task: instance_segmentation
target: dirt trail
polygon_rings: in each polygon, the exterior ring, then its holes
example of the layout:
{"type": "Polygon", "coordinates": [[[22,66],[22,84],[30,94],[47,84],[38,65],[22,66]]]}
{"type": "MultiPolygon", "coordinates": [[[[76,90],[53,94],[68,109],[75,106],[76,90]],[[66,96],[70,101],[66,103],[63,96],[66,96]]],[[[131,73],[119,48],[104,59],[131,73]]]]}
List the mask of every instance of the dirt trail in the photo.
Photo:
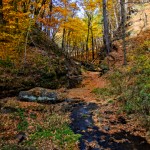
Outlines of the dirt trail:
{"type": "Polygon", "coordinates": [[[81,86],[82,87],[71,89],[68,90],[68,98],[75,99],[79,99],[87,101],[85,102],[90,102],[98,100],[98,99],[95,94],[92,93],[92,90],[96,88],[101,88],[105,87],[106,83],[106,79],[103,79],[105,78],[99,76],[99,72],[95,72],[85,71],[87,72],[83,72],[83,80],[81,86]]]}

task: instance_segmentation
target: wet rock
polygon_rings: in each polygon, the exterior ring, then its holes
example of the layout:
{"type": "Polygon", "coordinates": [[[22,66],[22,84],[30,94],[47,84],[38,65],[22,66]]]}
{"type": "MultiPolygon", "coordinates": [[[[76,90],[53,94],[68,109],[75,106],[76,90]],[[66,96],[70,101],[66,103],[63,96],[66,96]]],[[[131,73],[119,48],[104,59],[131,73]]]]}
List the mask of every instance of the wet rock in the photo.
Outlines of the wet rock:
{"type": "Polygon", "coordinates": [[[109,131],[110,129],[110,127],[109,126],[105,126],[103,127],[105,131],[109,131]]]}
{"type": "Polygon", "coordinates": [[[19,99],[20,100],[32,102],[50,103],[55,103],[65,100],[65,95],[61,93],[59,93],[53,90],[43,88],[37,87],[35,88],[34,88],[28,91],[22,91],[20,92],[18,97],[19,99]]]}

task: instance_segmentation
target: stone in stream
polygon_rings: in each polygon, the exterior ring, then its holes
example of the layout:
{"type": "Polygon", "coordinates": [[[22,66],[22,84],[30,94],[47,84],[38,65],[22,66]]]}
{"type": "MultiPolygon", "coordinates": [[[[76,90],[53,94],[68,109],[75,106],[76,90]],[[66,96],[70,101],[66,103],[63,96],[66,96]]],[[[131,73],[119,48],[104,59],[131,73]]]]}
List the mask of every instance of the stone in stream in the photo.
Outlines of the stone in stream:
{"type": "Polygon", "coordinates": [[[37,88],[34,88],[30,90],[26,91],[22,91],[20,92],[18,97],[19,99],[19,100],[31,102],[35,102],[48,103],[55,103],[60,102],[66,99],[65,95],[61,93],[57,92],[53,90],[43,88],[39,87],[35,87],[37,88]]]}
{"type": "Polygon", "coordinates": [[[105,131],[109,131],[110,129],[110,127],[109,126],[105,126],[103,127],[105,131]]]}

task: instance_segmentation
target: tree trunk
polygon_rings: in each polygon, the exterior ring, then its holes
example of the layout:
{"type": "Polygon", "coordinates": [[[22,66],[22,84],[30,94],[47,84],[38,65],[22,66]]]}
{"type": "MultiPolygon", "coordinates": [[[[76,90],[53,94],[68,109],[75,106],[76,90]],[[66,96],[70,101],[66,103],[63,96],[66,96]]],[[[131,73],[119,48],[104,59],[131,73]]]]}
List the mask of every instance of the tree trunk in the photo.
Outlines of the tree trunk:
{"type": "MultiPolygon", "coordinates": [[[[113,8],[115,20],[116,25],[115,30],[117,30],[119,26],[119,23],[117,15],[116,8],[114,4],[113,3],[113,8]]],[[[115,3],[115,1],[112,2],[115,3]]]]}
{"type": "Polygon", "coordinates": [[[94,60],[95,57],[94,52],[94,40],[92,26],[91,29],[91,35],[92,47],[92,59],[94,60]]]}
{"type": "Polygon", "coordinates": [[[62,50],[65,51],[65,39],[66,29],[64,27],[63,31],[62,40],[62,50]]]}
{"type": "Polygon", "coordinates": [[[125,24],[126,18],[125,20],[126,16],[125,18],[126,14],[125,13],[125,0],[121,0],[120,2],[121,10],[121,19],[122,17],[121,21],[122,20],[121,24],[122,34],[122,43],[124,55],[124,63],[122,64],[127,65],[126,51],[126,47],[125,34],[125,24]]]}
{"type": "Polygon", "coordinates": [[[103,0],[103,16],[104,30],[104,40],[103,38],[104,42],[104,45],[106,49],[106,54],[109,55],[110,49],[110,43],[109,28],[108,22],[107,9],[107,0],[103,0]]]}
{"type": "Polygon", "coordinates": [[[2,9],[3,9],[3,0],[0,0],[0,25],[4,25],[5,23],[5,22],[2,9]]]}
{"type": "MultiPolygon", "coordinates": [[[[18,9],[17,6],[17,0],[14,0],[13,4],[14,8],[14,10],[17,14],[18,9]]],[[[16,26],[15,31],[17,34],[17,29],[19,28],[18,23],[19,22],[18,18],[15,18],[15,22],[16,22],[15,26],[16,26]]]]}
{"type": "Polygon", "coordinates": [[[50,22],[51,20],[52,13],[53,7],[53,1],[51,0],[50,1],[49,7],[50,11],[50,22]]]}
{"type": "Polygon", "coordinates": [[[86,43],[86,61],[88,61],[88,55],[89,49],[88,45],[89,39],[90,25],[90,17],[88,15],[88,29],[86,43]]]}

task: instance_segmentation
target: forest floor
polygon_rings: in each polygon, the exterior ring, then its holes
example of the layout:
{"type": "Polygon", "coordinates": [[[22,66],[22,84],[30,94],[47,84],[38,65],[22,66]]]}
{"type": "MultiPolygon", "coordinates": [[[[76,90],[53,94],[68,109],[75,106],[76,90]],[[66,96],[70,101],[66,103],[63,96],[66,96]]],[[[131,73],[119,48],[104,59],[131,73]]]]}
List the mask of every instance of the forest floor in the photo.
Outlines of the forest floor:
{"type": "Polygon", "coordinates": [[[21,149],[23,150],[24,145],[30,145],[34,146],[30,149],[35,149],[35,147],[40,150],[40,149],[49,150],[58,149],[69,150],[67,149],[76,150],[98,150],[102,149],[107,150],[134,150],[132,149],[141,150],[150,150],[149,138],[146,139],[146,130],[139,124],[139,119],[132,115],[127,115],[121,110],[120,105],[113,97],[104,97],[93,94],[93,90],[100,88],[104,88],[108,84],[104,76],[100,77],[98,72],[83,71],[83,81],[80,87],[76,88],[68,89],[60,89],[57,91],[64,93],[70,101],[57,104],[41,104],[34,102],[26,102],[18,101],[18,97],[12,97],[1,99],[0,104],[1,111],[0,112],[1,122],[0,131],[0,149],[4,150],[8,149],[9,150],[14,149],[10,145],[14,145],[16,150],[21,149]],[[72,142],[74,142],[72,132],[68,131],[63,125],[66,121],[69,125],[72,131],[76,134],[81,136],[79,142],[72,147],[72,142]],[[66,132],[71,136],[69,140],[65,136],[66,132]],[[23,138],[24,135],[28,137],[21,141],[20,136],[23,138]],[[56,126],[55,132],[53,133],[53,126],[56,126]],[[52,138],[52,134],[48,134],[52,132],[55,139],[52,138]],[[67,144],[67,140],[69,141],[67,144]]]}
{"type": "Polygon", "coordinates": [[[95,94],[93,93],[92,92],[93,89],[98,88],[104,88],[106,84],[106,79],[104,77],[100,77],[99,74],[99,72],[95,72],[85,71],[82,73],[83,80],[81,86],[78,88],[71,89],[67,90],[68,93],[68,97],[72,99],[79,99],[83,100],[87,102],[94,102],[98,100],[99,100],[95,94]]]}

